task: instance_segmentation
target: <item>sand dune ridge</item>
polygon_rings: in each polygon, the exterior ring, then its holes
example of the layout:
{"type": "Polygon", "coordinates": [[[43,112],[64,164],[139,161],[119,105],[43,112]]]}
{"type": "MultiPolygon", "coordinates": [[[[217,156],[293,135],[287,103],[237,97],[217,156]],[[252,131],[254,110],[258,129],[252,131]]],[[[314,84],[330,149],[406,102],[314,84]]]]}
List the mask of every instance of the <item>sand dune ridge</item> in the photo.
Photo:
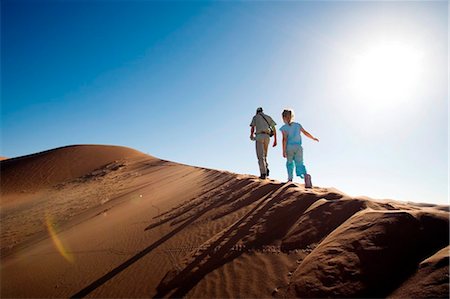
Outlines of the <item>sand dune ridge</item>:
{"type": "Polygon", "coordinates": [[[2,297],[9,297],[232,297],[446,297],[448,293],[449,237],[449,217],[448,206],[408,203],[349,196],[337,189],[316,187],[309,190],[298,184],[256,179],[256,177],[179,164],[158,159],[127,148],[91,145],[68,147],[16,159],[3,170],[6,160],[2,162],[2,194],[10,198],[2,203],[2,297]],[[50,237],[48,223],[50,214],[54,232],[50,237]],[[54,244],[56,237],[62,245],[65,255],[54,244]],[[15,191],[27,188],[23,194],[15,191]],[[23,176],[29,172],[35,172],[30,176],[23,176]]]}

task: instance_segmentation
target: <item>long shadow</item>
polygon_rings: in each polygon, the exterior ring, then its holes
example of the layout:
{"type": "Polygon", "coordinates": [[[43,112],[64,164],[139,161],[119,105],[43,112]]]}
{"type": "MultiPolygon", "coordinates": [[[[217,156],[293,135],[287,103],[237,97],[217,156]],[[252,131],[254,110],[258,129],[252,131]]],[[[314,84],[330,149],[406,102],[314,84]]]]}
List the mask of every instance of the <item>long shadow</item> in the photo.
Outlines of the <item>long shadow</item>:
{"type": "MultiPolygon", "coordinates": [[[[217,181],[214,185],[214,187],[208,189],[198,196],[200,197],[204,196],[208,193],[228,183],[234,179],[235,179],[235,177],[229,176],[225,177],[223,181],[217,181]]],[[[171,213],[184,207],[189,206],[192,204],[190,201],[185,201],[177,206],[170,209],[160,214],[153,217],[153,219],[159,218],[163,216],[171,213]]],[[[201,187],[205,187],[207,185],[211,185],[211,181],[215,181],[215,179],[211,178],[212,179],[208,178],[201,186],[201,187]]]]}
{"type": "Polygon", "coordinates": [[[201,210],[196,214],[189,218],[182,224],[169,233],[152,244],[138,253],[115,268],[103,276],[93,282],[75,294],[70,297],[72,298],[80,298],[84,297],[108,281],[123,271],[156,248],[160,245],[168,240],[198,219],[203,215],[212,209],[216,208],[222,202],[219,200],[215,200],[212,204],[205,208],[201,210]]]}
{"type": "MultiPolygon", "coordinates": [[[[187,212],[193,208],[209,193],[221,187],[226,184],[230,183],[234,179],[232,177],[225,180],[218,185],[213,186],[215,187],[210,188],[199,195],[196,200],[187,200],[179,205],[164,212],[152,218],[154,219],[159,218],[166,215],[173,213],[173,214],[164,219],[162,219],[158,222],[151,225],[151,228],[158,226],[171,220],[177,217],[181,214],[183,214],[187,212]]],[[[221,192],[217,191],[210,196],[216,195],[221,192]]]]}
{"type": "MultiPolygon", "coordinates": [[[[208,249],[201,253],[180,272],[175,274],[169,272],[157,287],[157,293],[153,298],[159,298],[164,296],[173,291],[169,296],[175,298],[184,297],[204,276],[241,255],[243,252],[232,250],[233,246],[244,236],[248,235],[253,227],[273,206],[284,199],[283,191],[289,189],[289,186],[278,185],[277,188],[262,198],[258,204],[231,227],[218,239],[212,242],[208,249]]],[[[305,210],[314,200],[310,200],[302,205],[305,210]]]]}
{"type": "MultiPolygon", "coordinates": [[[[217,208],[231,200],[239,197],[248,191],[244,188],[253,183],[250,181],[241,181],[236,184],[231,188],[223,193],[223,190],[218,190],[211,195],[210,198],[215,198],[205,207],[199,207],[199,213],[203,214],[208,211],[212,208],[217,208]],[[236,189],[243,189],[236,194],[236,189]]],[[[181,208],[181,210],[175,212],[175,214],[168,217],[156,223],[150,225],[144,230],[149,230],[159,226],[172,220],[174,220],[171,225],[175,225],[191,217],[196,217],[196,214],[192,215],[186,214],[191,210],[197,207],[203,198],[201,196],[199,200],[195,200],[193,203],[181,208]]],[[[211,191],[220,188],[218,187],[214,187],[211,191]]],[[[204,195],[208,193],[207,191],[204,195]]]]}
{"type": "Polygon", "coordinates": [[[274,185],[270,184],[269,184],[262,186],[252,191],[251,192],[247,197],[240,199],[238,198],[237,200],[233,201],[229,208],[222,212],[217,214],[212,217],[212,220],[216,220],[221,218],[227,215],[237,211],[244,207],[248,206],[252,204],[256,201],[265,196],[274,189],[274,185]]]}
{"type": "MultiPolygon", "coordinates": [[[[258,187],[258,182],[246,181],[242,181],[233,186],[222,195],[221,192],[217,192],[218,197],[210,196],[216,200],[212,200],[212,204],[215,204],[214,208],[218,209],[226,205],[232,204],[246,194],[252,189],[256,187],[258,188],[263,188],[263,195],[267,194],[269,191],[275,187],[271,186],[268,188],[258,187]]],[[[174,225],[185,220],[181,216],[180,219],[177,219],[172,222],[171,225],[174,225]]],[[[212,215],[212,220],[219,219],[212,215]]],[[[199,209],[203,209],[206,207],[202,207],[199,209]]]]}
{"type": "Polygon", "coordinates": [[[154,249],[181,231],[187,226],[196,220],[196,218],[191,218],[183,224],[178,227],[146,248],[141,251],[112,270],[103,276],[93,282],[69,298],[80,298],[84,297],[99,287],[118,274],[130,266],[149,253],[154,249]]]}

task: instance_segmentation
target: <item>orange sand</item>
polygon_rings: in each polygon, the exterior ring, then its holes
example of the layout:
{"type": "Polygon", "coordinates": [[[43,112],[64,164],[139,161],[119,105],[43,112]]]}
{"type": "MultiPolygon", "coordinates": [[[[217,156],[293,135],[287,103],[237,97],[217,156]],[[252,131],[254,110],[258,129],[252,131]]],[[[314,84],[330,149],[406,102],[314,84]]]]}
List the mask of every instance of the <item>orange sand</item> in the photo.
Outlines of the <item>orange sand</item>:
{"type": "Polygon", "coordinates": [[[128,148],[92,145],[80,145],[61,148],[27,156],[1,161],[1,297],[8,297],[184,297],[381,297],[449,297],[449,207],[350,197],[333,188],[304,189],[303,185],[291,183],[287,184],[269,180],[262,181],[253,176],[188,166],[158,159],[128,148]]]}

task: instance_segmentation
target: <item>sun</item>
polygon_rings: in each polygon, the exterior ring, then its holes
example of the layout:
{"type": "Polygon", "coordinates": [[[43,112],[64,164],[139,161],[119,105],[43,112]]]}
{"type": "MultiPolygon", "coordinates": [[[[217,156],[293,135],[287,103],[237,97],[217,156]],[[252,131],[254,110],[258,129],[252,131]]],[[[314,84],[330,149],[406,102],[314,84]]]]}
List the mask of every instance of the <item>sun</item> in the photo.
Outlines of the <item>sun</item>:
{"type": "Polygon", "coordinates": [[[351,67],[350,90],[352,95],[357,101],[371,109],[376,110],[406,103],[413,98],[415,88],[420,84],[419,80],[421,71],[421,54],[419,50],[411,45],[395,42],[383,43],[368,47],[358,55],[354,57],[353,65],[351,67]]]}

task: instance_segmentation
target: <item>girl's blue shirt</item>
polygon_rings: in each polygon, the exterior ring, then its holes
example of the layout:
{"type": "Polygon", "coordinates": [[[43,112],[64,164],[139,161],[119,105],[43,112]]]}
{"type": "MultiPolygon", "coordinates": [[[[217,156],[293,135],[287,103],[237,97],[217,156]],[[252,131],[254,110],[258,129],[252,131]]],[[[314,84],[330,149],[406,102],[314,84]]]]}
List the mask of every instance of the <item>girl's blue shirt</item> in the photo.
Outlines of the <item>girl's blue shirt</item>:
{"type": "Polygon", "coordinates": [[[301,124],[294,122],[293,121],[290,125],[288,124],[283,125],[280,129],[280,131],[285,132],[287,132],[287,137],[288,137],[287,141],[287,145],[301,145],[302,143],[301,135],[300,131],[302,128],[301,124]]]}

